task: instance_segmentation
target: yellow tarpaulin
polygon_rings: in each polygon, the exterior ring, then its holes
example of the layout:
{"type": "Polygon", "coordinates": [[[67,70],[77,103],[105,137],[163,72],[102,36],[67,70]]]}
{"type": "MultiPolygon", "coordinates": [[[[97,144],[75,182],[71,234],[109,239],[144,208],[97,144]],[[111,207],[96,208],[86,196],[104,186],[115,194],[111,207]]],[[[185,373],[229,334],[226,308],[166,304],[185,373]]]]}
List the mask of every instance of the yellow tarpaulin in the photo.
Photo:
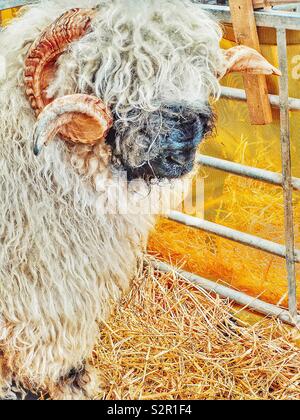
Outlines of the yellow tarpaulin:
{"type": "Polygon", "coordinates": [[[20,9],[18,8],[12,8],[14,9],[9,9],[1,11],[0,12],[0,26],[5,26],[12,18],[16,16],[17,12],[20,9]]]}

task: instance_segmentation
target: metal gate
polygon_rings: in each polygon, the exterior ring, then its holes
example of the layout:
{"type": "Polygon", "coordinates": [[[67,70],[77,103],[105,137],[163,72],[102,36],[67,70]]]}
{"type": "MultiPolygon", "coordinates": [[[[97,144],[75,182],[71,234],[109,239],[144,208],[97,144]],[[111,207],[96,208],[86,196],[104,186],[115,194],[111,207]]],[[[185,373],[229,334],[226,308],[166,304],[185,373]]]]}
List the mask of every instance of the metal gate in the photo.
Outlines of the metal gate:
{"type": "MultiPolygon", "coordinates": [[[[279,317],[283,321],[296,325],[300,324],[300,317],[297,310],[296,283],[296,263],[300,263],[300,250],[295,249],[293,206],[293,189],[300,190],[300,178],[292,178],[289,115],[290,110],[300,110],[300,99],[288,97],[288,71],[286,30],[300,30],[300,13],[290,12],[279,10],[268,10],[264,11],[255,11],[256,26],[276,29],[279,66],[282,73],[280,80],[280,95],[269,95],[272,106],[280,109],[280,135],[282,162],[282,174],[243,165],[204,155],[200,157],[199,164],[241,176],[251,178],[278,186],[282,186],[284,199],[285,221],[285,246],[251,235],[175,211],[170,213],[169,219],[249,246],[286,259],[288,278],[288,285],[289,311],[283,310],[277,306],[268,304],[260,300],[252,298],[247,295],[219,285],[194,275],[181,271],[182,275],[199,284],[206,285],[207,289],[234,300],[239,303],[266,315],[279,317]]],[[[211,13],[224,23],[231,23],[231,15],[229,7],[199,4],[203,8],[211,13]]],[[[246,100],[245,90],[223,87],[222,92],[223,97],[239,100],[246,100]]],[[[163,264],[157,264],[165,271],[171,268],[163,264]]]]}

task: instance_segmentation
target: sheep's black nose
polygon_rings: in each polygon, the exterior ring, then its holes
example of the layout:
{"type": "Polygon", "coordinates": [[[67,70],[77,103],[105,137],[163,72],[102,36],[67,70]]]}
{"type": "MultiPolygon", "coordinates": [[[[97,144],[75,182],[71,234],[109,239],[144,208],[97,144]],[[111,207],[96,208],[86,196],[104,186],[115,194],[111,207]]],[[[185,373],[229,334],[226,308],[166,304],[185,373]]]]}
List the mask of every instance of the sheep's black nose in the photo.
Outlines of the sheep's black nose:
{"type": "Polygon", "coordinates": [[[174,106],[167,105],[151,113],[143,115],[142,123],[139,125],[132,115],[132,123],[115,122],[115,127],[111,129],[106,141],[112,147],[113,155],[126,171],[128,179],[142,178],[146,179],[159,178],[178,178],[193,170],[197,148],[201,141],[213,125],[213,115],[208,105],[203,107],[202,111],[184,105],[174,106]]]}
{"type": "Polygon", "coordinates": [[[205,125],[201,120],[198,116],[190,120],[186,120],[172,129],[162,141],[162,153],[155,159],[150,162],[153,171],[158,178],[177,178],[182,176],[189,172],[193,169],[197,148],[206,133],[206,121],[205,125]]]}

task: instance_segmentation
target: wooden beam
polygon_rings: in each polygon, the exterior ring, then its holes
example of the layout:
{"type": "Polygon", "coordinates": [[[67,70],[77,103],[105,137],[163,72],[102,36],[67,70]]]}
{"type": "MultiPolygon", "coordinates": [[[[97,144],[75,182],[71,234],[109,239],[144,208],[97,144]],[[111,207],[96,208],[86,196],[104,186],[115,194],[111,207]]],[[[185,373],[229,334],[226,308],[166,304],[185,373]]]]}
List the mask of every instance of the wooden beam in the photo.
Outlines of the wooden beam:
{"type": "Polygon", "coordinates": [[[254,9],[267,8],[278,5],[282,5],[295,3],[299,3],[300,6],[300,0],[252,0],[254,9]]]}
{"type": "MultiPolygon", "coordinates": [[[[268,90],[265,75],[245,75],[243,77],[251,123],[255,125],[264,125],[272,122],[272,113],[268,95],[268,90]]],[[[258,35],[255,20],[252,0],[229,0],[229,2],[232,18],[233,27],[237,43],[243,45],[253,48],[260,52],[260,48],[258,35]]]]}

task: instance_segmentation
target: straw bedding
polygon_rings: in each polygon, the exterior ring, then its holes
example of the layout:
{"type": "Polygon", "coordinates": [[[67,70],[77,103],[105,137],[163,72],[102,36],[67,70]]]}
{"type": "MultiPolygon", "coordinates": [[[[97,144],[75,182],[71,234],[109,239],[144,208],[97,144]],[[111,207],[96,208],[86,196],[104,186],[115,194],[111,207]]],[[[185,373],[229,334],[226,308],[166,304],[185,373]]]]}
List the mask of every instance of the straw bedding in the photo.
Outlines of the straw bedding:
{"type": "Polygon", "coordinates": [[[135,282],[131,292],[116,309],[108,323],[101,328],[99,344],[94,350],[93,363],[103,376],[104,387],[98,398],[111,399],[237,399],[298,399],[300,395],[300,351],[297,346],[298,332],[274,320],[262,320],[254,325],[248,325],[234,316],[237,311],[228,301],[212,296],[201,290],[194,287],[174,273],[162,274],[148,267],[135,282]]]}

